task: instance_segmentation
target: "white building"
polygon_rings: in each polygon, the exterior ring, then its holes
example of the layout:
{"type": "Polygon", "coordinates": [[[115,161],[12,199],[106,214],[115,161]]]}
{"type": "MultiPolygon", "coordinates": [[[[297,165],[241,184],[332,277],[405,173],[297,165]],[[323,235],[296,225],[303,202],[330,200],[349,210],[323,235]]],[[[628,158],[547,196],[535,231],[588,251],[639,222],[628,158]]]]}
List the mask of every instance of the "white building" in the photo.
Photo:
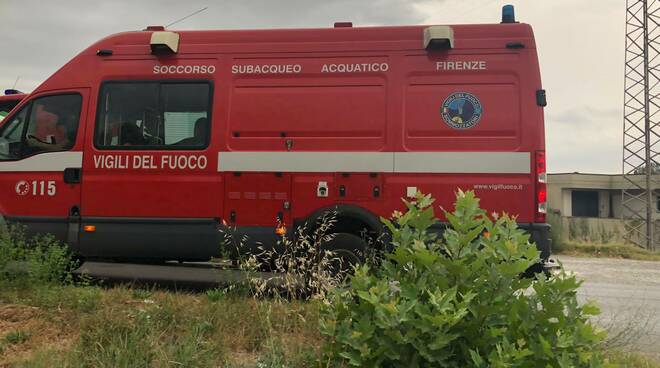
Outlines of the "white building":
{"type": "MultiPolygon", "coordinates": [[[[621,220],[625,210],[622,205],[622,191],[625,185],[630,185],[619,175],[573,173],[557,173],[548,175],[548,207],[549,221],[554,222],[554,226],[559,228],[562,239],[604,242],[612,241],[619,242],[623,240],[623,224],[621,220]]],[[[660,220],[660,203],[658,195],[660,188],[660,184],[653,194],[653,201],[655,205],[655,218],[660,220]]],[[[641,213],[645,213],[644,203],[640,202],[639,209],[641,213]]],[[[645,175],[639,175],[639,181],[645,180],[645,175]]],[[[656,183],[660,183],[660,174],[658,176],[656,183]]]]}

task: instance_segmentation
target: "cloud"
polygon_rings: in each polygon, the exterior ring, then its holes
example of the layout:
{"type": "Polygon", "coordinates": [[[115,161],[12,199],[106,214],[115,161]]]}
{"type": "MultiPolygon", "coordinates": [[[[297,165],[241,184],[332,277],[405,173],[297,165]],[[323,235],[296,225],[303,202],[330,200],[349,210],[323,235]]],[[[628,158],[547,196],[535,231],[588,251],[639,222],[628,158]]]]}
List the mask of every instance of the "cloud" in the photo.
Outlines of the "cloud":
{"type": "Polygon", "coordinates": [[[556,124],[560,125],[562,128],[573,127],[577,125],[592,124],[597,124],[600,122],[614,118],[618,119],[622,117],[623,112],[622,108],[601,108],[586,106],[579,107],[573,107],[560,110],[556,109],[546,115],[546,119],[551,121],[556,124]]]}
{"type": "Polygon", "coordinates": [[[620,123],[622,116],[622,109],[602,109],[585,106],[562,109],[556,109],[546,115],[546,147],[549,171],[554,172],[620,172],[622,156],[622,128],[612,122],[620,123]]]}
{"type": "Polygon", "coordinates": [[[366,1],[338,0],[316,1],[301,0],[273,1],[250,0],[217,2],[199,1],[123,1],[101,2],[74,0],[63,2],[34,2],[19,0],[2,0],[0,4],[0,33],[3,55],[0,59],[0,86],[12,86],[16,77],[21,76],[18,87],[27,90],[31,90],[84,48],[107,35],[128,30],[138,30],[150,25],[165,25],[204,7],[208,9],[172,27],[178,29],[246,29],[265,28],[330,27],[336,21],[353,21],[356,25],[413,24],[421,22],[424,18],[415,8],[415,1],[384,0],[366,1]]]}

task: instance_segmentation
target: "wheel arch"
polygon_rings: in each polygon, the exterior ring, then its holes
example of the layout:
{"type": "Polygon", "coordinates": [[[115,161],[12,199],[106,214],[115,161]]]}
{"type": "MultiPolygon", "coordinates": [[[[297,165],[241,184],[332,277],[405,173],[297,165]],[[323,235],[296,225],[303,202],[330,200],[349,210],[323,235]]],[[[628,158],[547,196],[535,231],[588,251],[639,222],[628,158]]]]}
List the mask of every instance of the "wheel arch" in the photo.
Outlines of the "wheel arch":
{"type": "Polygon", "coordinates": [[[367,229],[371,236],[376,237],[383,233],[385,228],[378,215],[360,206],[349,204],[336,204],[338,205],[327,206],[319,209],[306,218],[297,223],[303,226],[308,233],[314,231],[319,225],[319,221],[323,216],[329,212],[335,212],[337,221],[333,228],[332,232],[341,233],[347,233],[360,236],[362,229],[367,229]]]}

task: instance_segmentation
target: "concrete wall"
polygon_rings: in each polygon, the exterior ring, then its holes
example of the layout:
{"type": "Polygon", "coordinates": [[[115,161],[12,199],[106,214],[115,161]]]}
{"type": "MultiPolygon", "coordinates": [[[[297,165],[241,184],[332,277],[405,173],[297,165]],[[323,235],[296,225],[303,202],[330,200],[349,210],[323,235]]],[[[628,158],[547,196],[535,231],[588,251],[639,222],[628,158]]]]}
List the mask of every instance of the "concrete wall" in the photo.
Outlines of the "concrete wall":
{"type": "Polygon", "coordinates": [[[610,214],[610,199],[611,191],[607,190],[600,190],[598,191],[599,195],[599,217],[604,218],[608,218],[610,214]]]}
{"type": "Polygon", "coordinates": [[[571,193],[572,190],[559,187],[560,186],[548,186],[548,206],[549,212],[553,213],[557,213],[563,215],[571,215],[572,210],[571,193]]]}
{"type": "Polygon", "coordinates": [[[602,243],[623,243],[624,227],[623,221],[619,219],[609,218],[570,217],[551,215],[549,220],[553,227],[553,231],[559,235],[560,241],[572,241],[602,243]]]}
{"type": "MultiPolygon", "coordinates": [[[[603,243],[608,242],[623,242],[624,224],[621,217],[633,217],[622,205],[622,188],[630,188],[630,183],[624,180],[621,175],[608,175],[567,173],[565,174],[549,174],[548,179],[548,220],[553,226],[553,237],[558,241],[587,241],[603,243]],[[572,192],[576,190],[586,190],[597,191],[599,199],[598,208],[598,218],[572,217],[572,192]]],[[[660,187],[657,187],[653,196],[654,212],[653,217],[656,221],[656,231],[655,235],[660,243],[660,213],[657,209],[656,203],[659,197],[660,187]]],[[[627,206],[636,206],[641,212],[645,213],[645,203],[641,202],[630,201],[627,206]]],[[[660,183],[660,174],[654,177],[654,183],[660,183]]],[[[637,179],[643,184],[644,176],[640,175],[637,179]]]]}
{"type": "MultiPolygon", "coordinates": [[[[572,192],[578,190],[582,191],[587,189],[560,188],[560,187],[554,186],[551,191],[548,191],[548,206],[551,212],[559,213],[563,216],[572,216],[572,192]]],[[[610,216],[610,196],[615,195],[618,191],[619,195],[618,200],[619,210],[620,212],[620,204],[621,200],[620,191],[604,190],[600,190],[593,190],[598,192],[599,200],[598,207],[599,213],[599,217],[606,218],[610,216]]],[[[615,207],[614,202],[612,202],[612,206],[615,207]]]]}
{"type": "MultiPolygon", "coordinates": [[[[551,212],[558,212],[565,216],[572,216],[571,199],[571,190],[594,190],[599,192],[599,216],[604,217],[608,217],[612,213],[614,218],[631,217],[630,213],[625,213],[622,204],[621,192],[624,187],[628,188],[632,185],[620,175],[583,174],[579,173],[567,173],[563,174],[548,174],[548,206],[551,212]],[[610,202],[612,207],[612,211],[609,210],[610,202]],[[612,196],[611,202],[607,196],[612,196]]],[[[628,206],[637,206],[640,210],[644,207],[642,203],[631,201],[628,206]]],[[[644,175],[640,175],[633,179],[642,184],[645,179],[644,175]]],[[[656,185],[660,182],[660,175],[655,175],[653,180],[656,185]]],[[[660,221],[660,211],[655,211],[654,218],[660,221]]],[[[658,198],[658,194],[654,194],[653,200],[655,205],[658,198]]],[[[656,192],[660,192],[660,186],[654,189],[656,192]]]]}
{"type": "Polygon", "coordinates": [[[622,213],[623,209],[622,202],[622,191],[613,191],[612,194],[612,203],[613,217],[616,218],[622,218],[622,213]]]}
{"type": "Polygon", "coordinates": [[[562,189],[561,194],[562,192],[562,200],[561,205],[560,212],[562,216],[571,216],[572,214],[572,189],[562,189]]]}
{"type": "Polygon", "coordinates": [[[559,185],[553,185],[552,183],[548,183],[547,188],[548,204],[548,208],[552,210],[561,210],[564,208],[563,201],[563,188],[559,185]]]}

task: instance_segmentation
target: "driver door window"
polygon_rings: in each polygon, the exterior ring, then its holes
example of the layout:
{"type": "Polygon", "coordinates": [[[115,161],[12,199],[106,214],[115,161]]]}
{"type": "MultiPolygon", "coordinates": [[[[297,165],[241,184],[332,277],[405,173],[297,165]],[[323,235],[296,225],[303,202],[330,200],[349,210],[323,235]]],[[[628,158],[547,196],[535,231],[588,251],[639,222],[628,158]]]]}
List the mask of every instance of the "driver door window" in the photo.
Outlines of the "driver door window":
{"type": "Polygon", "coordinates": [[[49,96],[36,99],[27,105],[6,124],[2,128],[0,135],[0,159],[13,160],[42,152],[65,151],[73,147],[78,129],[82,97],[76,94],[49,96]]]}
{"type": "Polygon", "coordinates": [[[9,121],[4,124],[0,138],[0,160],[12,160],[20,158],[21,144],[21,139],[30,105],[27,105],[9,121]]]}

